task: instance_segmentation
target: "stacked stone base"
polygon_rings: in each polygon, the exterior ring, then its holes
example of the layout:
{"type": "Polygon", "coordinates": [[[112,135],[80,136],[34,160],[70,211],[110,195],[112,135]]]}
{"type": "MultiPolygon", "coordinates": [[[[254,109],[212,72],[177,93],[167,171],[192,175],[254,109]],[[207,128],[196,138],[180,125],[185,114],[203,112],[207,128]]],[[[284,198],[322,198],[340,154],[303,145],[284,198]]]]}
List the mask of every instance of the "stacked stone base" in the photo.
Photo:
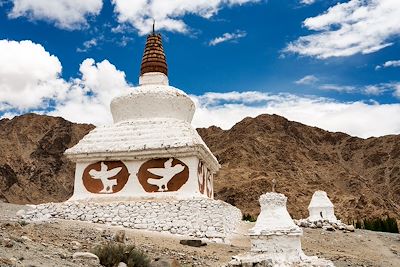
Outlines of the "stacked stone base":
{"type": "Polygon", "coordinates": [[[299,220],[294,220],[295,224],[301,227],[306,228],[321,228],[325,230],[330,231],[340,230],[344,232],[354,232],[355,230],[354,226],[352,225],[348,225],[343,223],[339,220],[334,221],[325,220],[311,221],[308,219],[301,219],[299,220]]]}
{"type": "Polygon", "coordinates": [[[78,202],[50,203],[35,206],[20,216],[26,220],[46,220],[54,218],[85,221],[129,228],[161,232],[204,239],[210,241],[228,243],[230,237],[235,231],[241,220],[242,216],[240,210],[233,206],[222,201],[202,198],[201,199],[179,200],[163,200],[135,201],[112,203],[78,202]]]}
{"type": "Polygon", "coordinates": [[[250,253],[234,256],[232,261],[228,265],[228,267],[265,267],[269,266],[280,267],[308,266],[330,267],[334,267],[333,262],[315,257],[309,257],[304,254],[301,248],[301,241],[302,231],[298,229],[299,231],[295,230],[287,232],[278,232],[271,234],[250,235],[252,245],[250,253]]]}
{"type": "Polygon", "coordinates": [[[233,260],[225,267],[334,267],[333,263],[327,260],[318,258],[314,256],[312,257],[305,256],[303,253],[302,258],[297,261],[291,261],[280,259],[274,259],[267,256],[269,255],[251,252],[246,254],[240,255],[233,257],[233,260]]]}

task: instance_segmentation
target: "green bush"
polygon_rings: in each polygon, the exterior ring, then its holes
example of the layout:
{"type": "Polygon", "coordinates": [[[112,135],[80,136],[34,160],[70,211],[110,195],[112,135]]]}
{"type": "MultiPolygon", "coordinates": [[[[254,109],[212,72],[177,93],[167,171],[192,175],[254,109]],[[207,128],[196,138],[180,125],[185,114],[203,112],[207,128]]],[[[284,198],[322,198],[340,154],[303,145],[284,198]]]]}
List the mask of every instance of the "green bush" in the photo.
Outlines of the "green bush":
{"type": "Polygon", "coordinates": [[[395,233],[399,233],[399,231],[396,219],[388,217],[384,219],[380,218],[368,219],[359,220],[355,223],[355,227],[360,229],[364,229],[368,230],[386,232],[395,233]]]}
{"type": "Polygon", "coordinates": [[[247,221],[254,222],[258,219],[257,218],[252,216],[249,214],[243,214],[242,219],[243,221],[247,221]]]}
{"type": "Polygon", "coordinates": [[[28,225],[29,223],[24,220],[21,220],[17,222],[22,226],[22,227],[28,225]]]}
{"type": "Polygon", "coordinates": [[[116,267],[121,262],[126,263],[128,267],[148,267],[150,263],[149,258],[142,251],[138,250],[132,245],[128,245],[112,242],[110,242],[103,245],[96,246],[91,252],[98,256],[100,260],[100,264],[106,267],[116,267]]]}

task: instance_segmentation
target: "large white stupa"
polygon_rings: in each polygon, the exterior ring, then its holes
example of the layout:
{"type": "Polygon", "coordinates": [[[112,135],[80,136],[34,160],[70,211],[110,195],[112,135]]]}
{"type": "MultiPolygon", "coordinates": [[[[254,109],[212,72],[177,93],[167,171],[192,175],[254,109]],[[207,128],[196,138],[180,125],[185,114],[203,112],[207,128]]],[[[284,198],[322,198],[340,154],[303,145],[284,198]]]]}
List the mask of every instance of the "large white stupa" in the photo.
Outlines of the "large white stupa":
{"type": "Polygon", "coordinates": [[[161,34],[153,33],[148,36],[141,67],[141,73],[138,86],[129,93],[115,98],[111,102],[111,109],[114,124],[96,128],[87,135],[75,146],[69,149],[65,153],[70,159],[76,162],[74,193],[71,200],[87,200],[111,198],[113,200],[123,200],[135,198],[157,198],[174,197],[182,199],[197,197],[204,197],[213,198],[213,175],[221,166],[191,124],[195,109],[193,101],[182,91],[169,85],[167,64],[162,44],[161,34]]]}
{"type": "Polygon", "coordinates": [[[194,103],[184,92],[169,85],[167,64],[162,44],[161,35],[154,32],[148,36],[141,66],[141,73],[138,86],[129,93],[115,98],[110,102],[114,124],[95,128],[75,146],[67,150],[65,154],[76,163],[75,179],[73,196],[66,203],[52,203],[39,205],[25,215],[25,219],[58,218],[72,220],[80,220],[134,228],[202,238],[219,242],[229,242],[230,235],[234,233],[242,217],[240,210],[220,200],[214,200],[213,177],[220,167],[217,160],[203,141],[191,124],[195,109],[194,103]]]}

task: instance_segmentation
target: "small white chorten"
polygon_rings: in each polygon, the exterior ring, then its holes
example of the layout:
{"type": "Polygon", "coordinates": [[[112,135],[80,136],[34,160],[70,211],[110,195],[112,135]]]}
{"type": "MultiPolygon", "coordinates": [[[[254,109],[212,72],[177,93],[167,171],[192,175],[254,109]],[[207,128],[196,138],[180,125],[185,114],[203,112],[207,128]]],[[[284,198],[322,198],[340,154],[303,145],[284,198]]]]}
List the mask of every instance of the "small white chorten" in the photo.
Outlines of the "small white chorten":
{"type": "Polygon", "coordinates": [[[313,195],[311,200],[309,206],[308,205],[309,215],[308,220],[311,222],[322,221],[326,220],[330,222],[331,223],[335,223],[338,221],[334,213],[334,206],[333,204],[328,197],[326,192],[324,191],[316,191],[313,195]]]}
{"type": "Polygon", "coordinates": [[[267,193],[259,197],[261,208],[261,212],[257,219],[255,226],[249,232],[251,240],[251,252],[246,254],[235,256],[228,266],[256,266],[253,264],[260,264],[260,266],[333,266],[332,262],[314,257],[309,257],[304,254],[301,247],[301,237],[303,233],[302,229],[297,226],[293,221],[286,208],[287,197],[282,194],[276,193],[267,193]]]}

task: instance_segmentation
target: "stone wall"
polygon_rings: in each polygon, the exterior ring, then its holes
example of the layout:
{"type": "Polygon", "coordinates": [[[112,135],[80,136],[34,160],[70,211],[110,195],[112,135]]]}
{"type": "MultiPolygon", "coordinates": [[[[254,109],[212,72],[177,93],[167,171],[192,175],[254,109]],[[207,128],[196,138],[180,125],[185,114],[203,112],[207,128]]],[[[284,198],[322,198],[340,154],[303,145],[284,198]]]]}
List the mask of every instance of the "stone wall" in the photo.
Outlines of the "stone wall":
{"type": "Polygon", "coordinates": [[[136,201],[112,203],[76,202],[54,203],[43,204],[35,206],[20,217],[27,220],[39,220],[55,218],[71,220],[78,220],[112,225],[117,226],[117,225],[135,229],[139,229],[162,232],[205,239],[212,241],[227,243],[230,235],[235,231],[242,217],[240,210],[233,206],[222,201],[209,199],[199,198],[200,199],[180,200],[136,201]]]}

